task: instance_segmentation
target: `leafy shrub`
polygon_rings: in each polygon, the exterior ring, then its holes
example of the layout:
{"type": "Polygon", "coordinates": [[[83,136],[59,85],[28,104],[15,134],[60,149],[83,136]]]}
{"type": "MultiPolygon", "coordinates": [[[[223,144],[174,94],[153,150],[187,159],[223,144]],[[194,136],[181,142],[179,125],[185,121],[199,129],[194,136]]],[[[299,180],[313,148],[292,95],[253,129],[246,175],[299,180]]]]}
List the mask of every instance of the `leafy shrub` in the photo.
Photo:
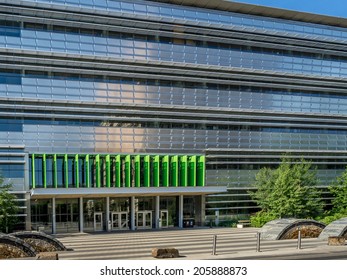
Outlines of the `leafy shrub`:
{"type": "Polygon", "coordinates": [[[254,227],[261,227],[268,222],[273,220],[279,218],[279,217],[272,213],[268,212],[261,211],[259,212],[258,212],[253,216],[250,217],[251,226],[254,227]]]}
{"type": "Polygon", "coordinates": [[[321,217],[320,216],[317,220],[321,222],[326,224],[327,225],[334,221],[335,221],[342,218],[346,218],[347,216],[347,210],[346,212],[336,213],[330,213],[325,216],[321,217]]]}

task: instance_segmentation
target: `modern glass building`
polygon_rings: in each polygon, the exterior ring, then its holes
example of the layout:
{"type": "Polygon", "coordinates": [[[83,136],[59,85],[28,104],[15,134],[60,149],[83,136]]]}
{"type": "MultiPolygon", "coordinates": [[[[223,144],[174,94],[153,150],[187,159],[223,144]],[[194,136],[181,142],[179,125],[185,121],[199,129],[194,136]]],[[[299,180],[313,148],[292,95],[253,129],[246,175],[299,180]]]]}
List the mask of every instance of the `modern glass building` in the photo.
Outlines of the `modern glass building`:
{"type": "Polygon", "coordinates": [[[188,226],[193,224],[204,225],[217,216],[221,220],[258,211],[248,194],[256,173],[261,167],[276,167],[283,155],[311,160],[317,167],[320,183],[319,188],[324,188],[345,169],[347,157],[347,28],[346,19],[283,10],[217,0],[118,1],[109,0],[0,0],[0,168],[3,176],[12,182],[21,206],[22,227],[52,232],[113,230],[188,226]]]}

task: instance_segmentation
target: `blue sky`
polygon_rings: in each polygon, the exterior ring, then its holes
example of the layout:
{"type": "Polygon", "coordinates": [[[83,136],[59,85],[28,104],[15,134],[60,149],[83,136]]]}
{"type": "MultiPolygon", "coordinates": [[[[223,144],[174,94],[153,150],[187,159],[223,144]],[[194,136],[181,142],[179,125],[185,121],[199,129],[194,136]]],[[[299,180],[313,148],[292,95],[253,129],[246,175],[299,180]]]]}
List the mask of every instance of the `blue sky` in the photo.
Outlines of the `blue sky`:
{"type": "Polygon", "coordinates": [[[272,7],[287,9],[291,10],[295,10],[312,13],[319,14],[341,17],[347,18],[347,0],[235,0],[235,2],[240,2],[253,4],[272,7]]]}

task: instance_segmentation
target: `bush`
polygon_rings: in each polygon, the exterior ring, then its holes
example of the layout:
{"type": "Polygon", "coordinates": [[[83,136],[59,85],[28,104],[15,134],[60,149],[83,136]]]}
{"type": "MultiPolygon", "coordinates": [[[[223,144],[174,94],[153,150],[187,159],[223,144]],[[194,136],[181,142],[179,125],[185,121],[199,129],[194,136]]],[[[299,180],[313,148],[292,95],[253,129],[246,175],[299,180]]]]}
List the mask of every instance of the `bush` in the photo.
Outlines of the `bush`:
{"type": "Polygon", "coordinates": [[[272,213],[261,211],[259,212],[258,212],[253,216],[250,217],[251,226],[254,227],[261,227],[268,222],[273,220],[279,218],[279,217],[272,213]]]}
{"type": "Polygon", "coordinates": [[[346,218],[347,216],[347,210],[346,212],[336,213],[330,213],[325,216],[321,217],[320,216],[317,220],[327,225],[334,221],[335,221],[342,218],[346,218]]]}

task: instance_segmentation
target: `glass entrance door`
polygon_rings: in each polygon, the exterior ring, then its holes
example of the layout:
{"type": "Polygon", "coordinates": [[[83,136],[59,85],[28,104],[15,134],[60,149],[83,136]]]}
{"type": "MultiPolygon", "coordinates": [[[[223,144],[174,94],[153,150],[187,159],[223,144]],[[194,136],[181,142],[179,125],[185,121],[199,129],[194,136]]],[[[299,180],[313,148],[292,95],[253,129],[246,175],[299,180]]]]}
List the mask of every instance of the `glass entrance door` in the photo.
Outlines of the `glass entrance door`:
{"type": "Polygon", "coordinates": [[[112,212],[111,215],[112,230],[121,230],[128,229],[128,213],[126,212],[112,212]]]}
{"type": "Polygon", "coordinates": [[[161,227],[163,228],[167,228],[169,225],[169,221],[168,221],[169,219],[168,210],[161,210],[160,213],[161,223],[161,227]]]}
{"type": "Polygon", "coordinates": [[[136,225],[138,229],[151,229],[152,227],[152,211],[138,211],[136,217],[136,225]]]}
{"type": "Polygon", "coordinates": [[[95,212],[94,215],[94,231],[103,231],[103,213],[101,212],[95,212]]]}

